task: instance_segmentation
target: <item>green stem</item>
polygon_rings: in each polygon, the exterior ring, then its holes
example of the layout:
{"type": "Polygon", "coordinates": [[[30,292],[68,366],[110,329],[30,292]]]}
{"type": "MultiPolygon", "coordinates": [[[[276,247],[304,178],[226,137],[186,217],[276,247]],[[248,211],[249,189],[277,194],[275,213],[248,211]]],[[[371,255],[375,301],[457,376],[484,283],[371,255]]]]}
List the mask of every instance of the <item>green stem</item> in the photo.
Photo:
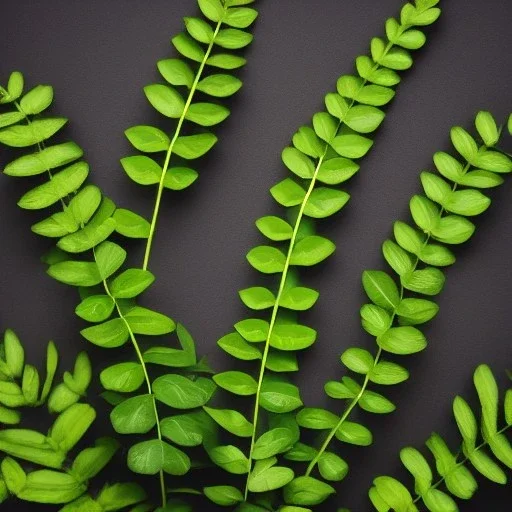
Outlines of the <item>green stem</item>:
{"type": "Polygon", "coordinates": [[[174,146],[179,136],[189,108],[208,59],[223,21],[223,16],[217,23],[210,43],[201,62],[190,90],[182,113],[179,119],[172,139],[168,148],[162,171],[161,177],[159,183],[151,222],[149,235],[147,240],[142,268],[147,271],[154,236],[159,213],[164,186],[165,177],[168,170],[174,146]]]}
{"type": "MultiPolygon", "coordinates": [[[[126,320],[118,303],[111,293],[106,280],[103,280],[103,285],[108,296],[113,300],[119,316],[125,324],[129,334],[130,339],[142,368],[147,389],[148,394],[152,396],[153,407],[156,420],[157,436],[159,441],[162,441],[162,437],[158,412],[155,398],[153,394],[151,382],[143,356],[138,343],[128,321],[126,320]]],[[[167,502],[167,498],[166,491],[164,473],[162,469],[159,472],[160,487],[161,493],[162,506],[165,507],[167,502]]]]}
{"type": "MultiPolygon", "coordinates": [[[[488,445],[488,441],[483,442],[477,446],[448,472],[451,473],[457,468],[466,464],[470,459],[471,455],[480,450],[488,445]]],[[[439,479],[436,483],[431,486],[430,489],[434,489],[440,486],[445,480],[447,475],[445,475],[439,479]]],[[[503,433],[512,427],[512,425],[507,425],[498,431],[495,435],[499,435],[503,433]]],[[[417,495],[413,502],[413,503],[417,503],[422,497],[421,495],[417,495]]]]}
{"type": "MultiPolygon", "coordinates": [[[[352,400],[336,425],[329,433],[314,459],[309,464],[305,475],[309,476],[334,437],[336,433],[350,415],[351,411],[355,408],[368,386],[371,369],[366,376],[359,392],[352,400]]],[[[375,368],[379,361],[382,354],[382,349],[379,347],[373,363],[373,368],[375,368]]],[[[430,240],[431,236],[429,232],[423,242],[422,249],[426,246],[430,240]]],[[[400,283],[400,302],[402,299],[405,291],[404,286],[400,283]]],[[[420,261],[418,257],[416,258],[411,271],[415,271],[420,261]]],[[[396,315],[396,310],[394,310],[389,325],[392,326],[396,315]]],[[[442,206],[438,215],[439,221],[445,211],[445,210],[442,206]]],[[[467,163],[463,170],[463,175],[467,172],[471,165],[467,163]]],[[[455,192],[457,188],[457,184],[454,184],[452,188],[452,192],[455,192]]]]}
{"type": "Polygon", "coordinates": [[[245,493],[245,500],[247,500],[248,492],[250,470],[252,466],[253,454],[259,417],[259,412],[261,389],[266,367],[266,363],[270,347],[270,340],[277,317],[280,302],[284,289],[289,270],[292,253],[295,246],[297,236],[304,213],[305,207],[315,186],[319,170],[327,151],[327,145],[323,154],[319,159],[309,185],[308,189],[302,202],[295,222],[279,286],[275,302],[273,307],[261,363],[257,386],[256,398],[254,407],[253,418],[253,428],[249,456],[249,471],[246,482],[245,493]]]}

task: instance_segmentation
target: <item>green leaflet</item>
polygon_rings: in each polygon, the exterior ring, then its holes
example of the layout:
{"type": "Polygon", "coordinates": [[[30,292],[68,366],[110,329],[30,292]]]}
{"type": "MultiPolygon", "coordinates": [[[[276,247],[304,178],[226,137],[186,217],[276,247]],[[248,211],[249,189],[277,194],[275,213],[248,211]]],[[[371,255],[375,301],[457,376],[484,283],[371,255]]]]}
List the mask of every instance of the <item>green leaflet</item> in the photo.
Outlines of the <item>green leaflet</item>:
{"type": "MultiPolygon", "coordinates": [[[[471,408],[463,398],[457,396],[453,403],[454,416],[462,441],[459,453],[454,455],[442,437],[435,433],[425,442],[435,463],[434,467],[421,452],[411,447],[401,449],[400,456],[402,462],[414,479],[414,493],[410,492],[403,484],[391,477],[377,477],[374,481],[369,496],[377,511],[385,506],[387,510],[419,510],[415,504],[421,501],[430,512],[440,512],[458,509],[453,497],[461,499],[470,499],[477,489],[478,485],[473,473],[475,471],[490,481],[504,485],[507,481],[507,476],[501,465],[512,468],[512,448],[508,439],[504,434],[510,427],[509,404],[505,398],[504,408],[505,424],[499,431],[497,426],[500,421],[499,400],[496,381],[489,367],[481,364],[474,373],[473,381],[479,397],[482,414],[481,426],[471,408]],[[433,479],[436,471],[440,478],[433,479]]],[[[505,395],[510,397],[510,389],[505,395]]]]}
{"type": "MultiPolygon", "coordinates": [[[[336,420],[325,414],[324,423],[299,413],[298,420],[303,428],[315,429],[320,424],[330,431],[326,439],[310,462],[306,473],[309,477],[317,466],[323,477],[320,462],[334,437],[341,441],[366,446],[372,442],[371,432],[364,427],[347,420],[356,405],[368,412],[382,414],[392,412],[396,407],[386,397],[369,389],[369,384],[394,385],[408,379],[408,372],[399,365],[383,359],[384,353],[407,355],[422,351],[428,343],[418,326],[436,316],[439,307],[428,298],[407,297],[407,290],[428,297],[440,294],[444,284],[444,273],[438,268],[452,264],[455,260],[448,246],[466,241],[474,232],[474,225],[464,217],[477,215],[486,210],[491,200],[480,192],[470,188],[459,189],[463,177],[472,172],[471,167],[487,161],[488,154],[498,154],[494,171],[500,173],[512,171],[512,161],[486,144],[480,146],[470,134],[460,127],[451,129],[450,137],[455,150],[465,162],[446,153],[435,153],[434,163],[441,176],[428,172],[421,173],[421,182],[425,195],[415,195],[409,204],[415,227],[398,220],[394,226],[394,240],[386,240],[382,247],[384,258],[397,277],[382,271],[364,271],[362,278],[363,287],[371,303],[361,307],[361,326],[376,339],[378,349],[376,355],[360,348],[348,348],[341,357],[341,363],[360,376],[359,380],[348,377],[326,383],[325,391],[331,398],[348,401],[343,414],[336,420]],[[325,419],[330,418],[330,426],[325,419]]],[[[484,440],[496,438],[495,447],[502,456],[508,457],[508,449],[503,437],[496,437],[497,389],[493,377],[485,366],[476,371],[475,383],[481,400],[485,405],[483,419],[484,440]]],[[[412,496],[402,484],[387,477],[379,477],[370,493],[370,497],[377,510],[416,510],[412,496]]],[[[455,468],[455,460],[440,438],[432,437],[429,447],[437,459],[443,459],[441,475],[450,475],[447,481],[449,491],[460,498],[469,498],[477,486],[465,468],[458,468],[452,476],[449,468],[455,468]]],[[[416,489],[420,489],[425,506],[434,511],[454,510],[451,498],[436,488],[431,488],[431,481],[426,476],[425,464],[416,453],[407,452],[405,465],[413,467],[417,478],[416,489]]],[[[454,403],[455,416],[464,441],[464,453],[471,453],[475,448],[477,433],[476,420],[466,402],[459,398],[454,403]]],[[[502,474],[488,457],[477,451],[470,460],[476,468],[492,480],[502,481],[502,474]]],[[[487,112],[479,112],[474,123],[480,136],[488,141],[494,140],[493,117],[487,112]]],[[[492,172],[489,165],[485,172],[492,172]]],[[[317,411],[316,417],[323,418],[317,411]]]]}
{"type": "MultiPolygon", "coordinates": [[[[413,8],[418,22],[392,20],[387,42],[374,37],[371,44],[371,57],[357,57],[355,75],[342,76],[337,82],[336,92],[325,96],[326,111],[314,114],[311,126],[303,126],[293,135],[291,145],[282,151],[282,161],[292,174],[270,188],[271,195],[279,205],[289,209],[286,215],[269,215],[256,220],[256,227],[269,241],[251,249],[247,254],[248,263],[261,274],[277,275],[277,284],[251,287],[240,291],[241,300],[249,309],[264,312],[262,317],[244,319],[234,325],[236,331],[221,338],[217,344],[236,359],[258,362],[256,372],[226,372],[215,377],[217,384],[233,394],[254,397],[254,410],[251,423],[235,409],[224,410],[217,422],[233,434],[251,437],[251,445],[246,456],[249,462],[244,495],[245,504],[251,503],[250,492],[260,492],[260,486],[254,484],[255,460],[260,462],[262,448],[257,439],[273,431],[262,427],[265,416],[288,414],[302,406],[299,390],[287,380],[287,373],[298,370],[296,352],[310,347],[316,341],[316,331],[298,321],[293,312],[311,309],[320,295],[316,290],[298,285],[298,271],[301,267],[318,265],[334,253],[336,247],[330,240],[316,233],[313,220],[330,217],[344,208],[351,196],[339,187],[357,173],[360,167],[356,160],[365,156],[373,144],[370,134],[377,130],[386,115],[382,107],[391,101],[395,93],[393,88],[401,79],[396,71],[410,68],[412,61],[409,51],[421,47],[426,39],[420,30],[410,30],[415,25],[429,25],[439,16],[439,10],[420,2],[413,8]],[[233,427],[238,422],[243,425],[242,434],[233,427]],[[420,19],[429,13],[430,19],[420,19]]],[[[386,334],[391,322],[390,312],[400,304],[399,290],[393,279],[384,273],[370,272],[365,275],[365,287],[378,309],[367,312],[366,328],[379,335],[380,343],[398,352],[412,353],[424,348],[425,338],[419,335],[404,349],[401,339],[417,330],[414,325],[435,316],[435,306],[406,304],[402,308],[404,325],[386,334]]],[[[322,474],[333,480],[341,479],[347,472],[346,463],[323,451],[313,454],[313,468],[321,458],[322,474]]],[[[432,274],[414,274],[412,270],[402,276],[407,289],[436,291],[442,284],[439,276],[432,274]]],[[[293,480],[285,484],[284,479],[276,488],[286,486],[289,506],[321,503],[332,491],[329,485],[302,502],[293,480]]],[[[390,412],[395,406],[383,396],[369,391],[362,394],[361,407],[379,413],[390,412]]],[[[342,440],[365,445],[371,443],[371,435],[363,427],[352,424],[352,430],[334,430],[342,440]]],[[[225,48],[246,43],[243,36],[232,30],[218,33],[225,48]]],[[[404,379],[399,370],[382,367],[381,373],[375,376],[375,380],[388,381],[404,379]]],[[[188,22],[189,33],[208,40],[212,35],[196,22],[188,22]]],[[[333,394],[354,398],[359,392],[355,383],[347,388],[331,390],[333,394]]],[[[219,82],[218,94],[237,84],[214,75],[219,82]]],[[[204,0],[212,13],[221,12],[221,2],[204,0]]],[[[374,363],[371,355],[366,364],[368,372],[374,363]]],[[[446,258],[445,254],[431,255],[431,260],[446,258]]],[[[276,455],[283,447],[276,441],[276,455]]],[[[198,60],[201,55],[187,46],[198,60]]],[[[276,475],[282,473],[277,465],[276,475]]],[[[354,366],[365,364],[355,361],[354,366]]]]}

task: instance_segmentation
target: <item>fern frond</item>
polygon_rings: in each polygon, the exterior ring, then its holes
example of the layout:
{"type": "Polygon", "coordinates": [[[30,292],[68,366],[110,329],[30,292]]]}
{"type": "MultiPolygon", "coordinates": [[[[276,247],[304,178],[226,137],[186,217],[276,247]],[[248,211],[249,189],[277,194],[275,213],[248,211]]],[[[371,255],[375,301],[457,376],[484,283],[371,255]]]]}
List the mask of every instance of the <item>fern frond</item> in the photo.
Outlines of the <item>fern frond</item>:
{"type": "Polygon", "coordinates": [[[502,485],[507,482],[507,475],[501,466],[503,465],[512,470],[512,447],[506,434],[512,426],[512,387],[506,390],[503,403],[503,414],[500,414],[498,386],[490,368],[486,365],[481,365],[475,370],[473,380],[481,406],[481,413],[479,419],[465,400],[458,395],[453,402],[453,413],[461,438],[461,443],[456,455],[452,452],[443,438],[434,432],[427,441],[426,445],[434,459],[435,465],[430,464],[423,454],[415,448],[407,447],[401,450],[400,455],[401,461],[414,479],[414,492],[410,492],[407,487],[397,480],[388,476],[377,477],[369,493],[373,506],[380,512],[408,512],[417,511],[421,501],[430,512],[458,512],[458,505],[454,498],[469,500],[477,490],[478,484],[470,468],[488,480],[502,485]],[[440,478],[435,480],[436,471],[440,478]]]}
{"type": "MultiPolygon", "coordinates": [[[[473,235],[476,226],[466,217],[478,216],[490,206],[491,199],[479,190],[498,186],[503,183],[502,174],[512,172],[512,160],[495,148],[501,133],[489,112],[479,112],[474,123],[483,142],[479,145],[467,131],[460,127],[451,128],[451,141],[462,162],[444,151],[434,154],[434,163],[440,175],[429,172],[421,173],[421,182],[425,195],[415,195],[410,202],[410,208],[415,227],[398,220],[394,226],[394,240],[386,240],[382,247],[384,258],[398,278],[398,284],[389,273],[375,270],[364,271],[362,279],[364,289],[371,302],[361,307],[361,320],[363,329],[375,337],[378,349],[375,355],[364,349],[355,347],[347,349],[341,356],[342,363],[355,377],[344,376],[340,381],[330,381],[325,386],[326,394],[332,399],[345,401],[344,411],[340,416],[321,409],[305,408],[298,413],[297,420],[302,428],[322,431],[325,435],[324,440],[319,448],[306,447],[307,456],[300,456],[306,449],[301,443],[285,455],[291,459],[309,462],[305,475],[307,479],[317,468],[324,480],[336,475],[323,467],[324,458],[332,456],[328,450],[335,438],[342,442],[362,446],[370,445],[373,440],[372,433],[363,425],[349,420],[353,412],[359,408],[369,413],[384,414],[392,412],[396,406],[382,394],[370,389],[371,385],[396,385],[408,379],[408,372],[403,366],[385,359],[385,354],[404,355],[413,354],[424,350],[428,342],[418,326],[432,319],[440,308],[429,298],[441,293],[446,278],[440,268],[455,263],[455,257],[449,246],[461,244],[473,235]]],[[[340,459],[337,463],[338,468],[346,468],[346,463],[340,459]]],[[[301,499],[299,505],[310,505],[312,501],[301,499]]]]}
{"type": "Polygon", "coordinates": [[[251,43],[253,36],[245,30],[251,26],[258,14],[256,10],[244,6],[254,2],[231,0],[197,0],[203,17],[188,17],[184,18],[186,31],[174,37],[172,43],[181,57],[158,61],[158,69],[166,83],[150,84],[143,89],[150,104],[165,117],[176,120],[174,130],[169,135],[156,127],[141,125],[129,128],[125,133],[132,145],[143,154],[122,158],[121,163],[128,176],[137,183],[143,185],[157,185],[156,197],[149,229],[142,268],[147,270],[164,189],[178,191],[189,187],[198,177],[198,172],[188,166],[188,161],[202,157],[216,144],[217,138],[209,129],[225,120],[231,112],[219,100],[234,95],[242,86],[241,80],[233,75],[233,71],[246,63],[244,58],[231,52],[247,47],[251,43]],[[147,154],[160,153],[164,155],[159,163],[147,154]],[[198,95],[206,96],[208,101],[197,100],[198,95]],[[184,130],[190,123],[193,130],[184,130]]]}
{"type": "MultiPolygon", "coordinates": [[[[335,246],[330,240],[315,233],[314,220],[332,216],[346,205],[350,196],[346,191],[339,188],[359,170],[358,160],[366,155],[373,143],[369,135],[377,130],[386,115],[381,108],[391,101],[400,78],[398,72],[410,68],[413,62],[410,52],[423,46],[426,39],[422,31],[412,27],[432,24],[441,12],[433,6],[438,2],[419,2],[404,7],[401,22],[391,19],[386,24],[387,41],[375,37],[371,44],[371,56],[359,56],[356,61],[357,76],[342,76],[337,83],[337,92],[325,96],[326,111],[313,115],[312,126],[302,126],[293,137],[291,146],[284,149],[282,159],[292,175],[271,188],[271,194],[278,204],[287,209],[285,217],[265,216],[256,221],[257,228],[271,243],[253,248],[247,255],[250,265],[260,272],[277,276],[276,291],[260,285],[240,291],[241,300],[252,311],[270,311],[267,317],[249,317],[235,324],[235,330],[218,341],[219,347],[237,359],[256,362],[257,368],[254,375],[238,371],[228,371],[214,376],[215,384],[235,395],[248,396],[255,400],[252,416],[249,420],[238,410],[205,408],[212,418],[227,431],[251,441],[247,454],[229,445],[216,447],[210,453],[211,460],[227,471],[246,476],[242,491],[234,487],[217,492],[209,488],[204,489],[207,496],[217,504],[226,505],[247,501],[252,493],[256,501],[263,493],[286,487],[285,495],[287,502],[294,504],[294,487],[302,493],[304,482],[287,467],[278,464],[278,456],[288,451],[299,440],[299,431],[292,413],[303,405],[298,387],[289,380],[286,374],[298,370],[296,352],[310,347],[316,340],[316,330],[297,321],[297,313],[312,308],[318,297],[318,291],[299,285],[297,269],[318,265],[334,252],[335,246]],[[224,495],[227,491],[233,499],[227,500],[224,495]]],[[[333,492],[327,484],[307,482],[307,486],[322,486],[321,492],[333,492]]]]}

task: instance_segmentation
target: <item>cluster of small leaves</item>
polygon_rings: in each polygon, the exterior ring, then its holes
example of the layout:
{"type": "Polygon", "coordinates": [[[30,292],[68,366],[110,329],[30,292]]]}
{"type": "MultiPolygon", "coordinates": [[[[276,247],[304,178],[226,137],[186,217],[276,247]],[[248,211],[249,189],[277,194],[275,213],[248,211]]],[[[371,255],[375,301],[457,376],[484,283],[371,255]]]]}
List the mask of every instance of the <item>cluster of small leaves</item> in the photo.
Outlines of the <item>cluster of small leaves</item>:
{"type": "MultiPolygon", "coordinates": [[[[71,459],[69,455],[88,430],[96,416],[94,409],[86,403],[78,402],[84,397],[91,380],[91,366],[86,353],[78,354],[73,372],[63,372],[63,382],[54,386],[54,380],[58,365],[58,352],[52,341],[47,346],[46,377],[42,384],[37,368],[25,362],[25,351],[20,341],[13,331],[7,330],[0,348],[0,423],[4,426],[0,432],[0,453],[4,456],[0,464],[0,503],[12,495],[24,501],[54,504],[63,504],[92,498],[83,496],[88,487],[88,481],[99,473],[108,463],[118,449],[118,443],[112,439],[104,438],[98,439],[94,446],[83,449],[71,459]],[[46,404],[50,413],[59,414],[46,434],[27,428],[10,428],[21,423],[21,408],[42,406],[46,404]],[[33,470],[34,465],[44,468],[33,470]]],[[[117,484],[103,488],[97,497],[98,511],[109,510],[120,510],[130,505],[144,501],[146,497],[141,488],[129,484],[117,484]]]]}
{"type": "Polygon", "coordinates": [[[53,87],[46,85],[38,85],[23,95],[24,79],[20,72],[12,72],[6,88],[0,87],[0,104],[15,108],[0,114],[0,143],[12,148],[36,148],[35,152],[20,156],[6,165],[3,172],[9,176],[34,179],[38,184],[23,195],[17,203],[21,208],[31,210],[51,209],[52,214],[32,226],[32,231],[42,236],[57,239],[57,249],[52,254],[51,258],[57,258],[63,253],[79,254],[92,249],[116,231],[128,237],[141,237],[143,219],[125,209],[117,209],[112,201],[103,195],[97,186],[87,183],[89,165],[82,160],[83,151],[75,142],[65,142],[46,146],[49,140],[57,135],[67,122],[66,118],[43,115],[53,102],[53,87]]]}
{"type": "Polygon", "coordinates": [[[364,289],[371,303],[361,306],[361,320],[363,329],[376,338],[378,350],[375,356],[365,349],[353,347],[346,350],[341,357],[342,364],[353,373],[354,377],[345,376],[339,381],[330,381],[325,386],[326,393],[331,398],[344,401],[346,406],[341,417],[326,410],[315,408],[305,408],[298,413],[297,420],[302,428],[322,431],[325,435],[324,442],[319,449],[299,444],[297,459],[309,462],[307,476],[317,467],[322,478],[336,480],[335,476],[343,477],[348,471],[347,463],[327,450],[334,437],[342,442],[366,447],[372,443],[372,433],[364,425],[347,420],[356,406],[369,413],[384,414],[392,412],[396,406],[382,394],[369,389],[370,383],[385,386],[398,384],[408,379],[408,371],[399,364],[383,358],[384,353],[401,356],[417,353],[428,345],[425,336],[417,326],[430,320],[437,314],[439,307],[429,298],[441,293],[446,278],[440,268],[455,263],[455,256],[448,246],[460,244],[468,240],[476,229],[468,217],[479,215],[489,207],[492,200],[480,190],[495,187],[503,183],[502,174],[512,172],[512,160],[506,155],[494,149],[499,137],[499,131],[493,118],[488,112],[479,112],[476,118],[476,128],[483,143],[479,147],[470,134],[460,127],[454,127],[451,131],[452,144],[464,163],[444,151],[434,154],[434,163],[440,175],[429,172],[422,172],[421,181],[425,195],[415,195],[410,202],[410,208],[415,227],[398,220],[394,226],[394,240],[386,240],[382,247],[384,258],[398,278],[398,284],[389,273],[380,270],[364,271],[362,280],[364,289]]]}
{"type": "MultiPolygon", "coordinates": [[[[217,446],[209,454],[212,461],[230,473],[246,476],[245,492],[233,486],[207,487],[204,493],[218,505],[230,506],[241,502],[240,510],[246,510],[249,493],[254,493],[257,504],[269,509],[274,498],[267,493],[285,487],[284,498],[289,505],[312,505],[321,502],[334,489],[322,482],[306,476],[296,478],[292,469],[278,464],[278,456],[287,452],[286,458],[301,461],[298,448],[299,430],[292,413],[303,405],[298,387],[288,380],[286,374],[298,370],[296,353],[312,345],[316,338],[316,330],[297,321],[296,313],[312,308],[319,296],[316,290],[299,285],[297,275],[298,268],[317,265],[333,253],[336,246],[328,239],[315,233],[313,222],[337,214],[347,203],[350,195],[339,187],[360,170],[356,160],[365,156],[373,144],[368,135],[377,129],[385,117],[382,107],[391,101],[395,94],[394,87],[401,81],[398,72],[410,68],[413,61],[409,51],[422,47],[426,40],[425,34],[412,27],[432,24],[439,16],[436,0],[419,1],[414,5],[408,4],[402,9],[401,23],[391,18],[386,23],[387,41],[375,37],[371,44],[371,56],[361,56],[356,59],[357,76],[342,76],[337,83],[337,92],[325,96],[326,111],[313,115],[312,126],[302,126],[293,137],[291,146],[284,149],[282,159],[286,166],[294,174],[272,187],[271,193],[276,202],[287,209],[286,217],[266,216],[256,220],[257,228],[272,244],[254,247],[247,255],[248,262],[259,272],[278,276],[277,291],[259,285],[242,290],[240,296],[244,304],[253,311],[269,311],[268,319],[252,316],[235,324],[235,331],[221,338],[218,343],[223,350],[238,360],[253,361],[259,366],[255,376],[241,371],[228,371],[213,376],[216,384],[234,395],[250,397],[255,402],[252,422],[237,410],[206,407],[206,411],[222,428],[239,437],[251,439],[248,454],[233,445],[217,446]]],[[[328,479],[340,480],[346,472],[337,465],[343,461],[333,454],[326,453],[321,462],[328,479]]]]}
{"type": "Polygon", "coordinates": [[[421,501],[430,512],[457,512],[459,508],[452,496],[466,501],[473,496],[478,486],[477,481],[467,466],[471,465],[477,472],[490,481],[504,485],[507,481],[507,476],[500,463],[512,470],[512,446],[505,432],[512,427],[512,388],[507,389],[504,399],[504,415],[505,425],[499,429],[499,393],[498,386],[490,368],[486,365],[480,365],[475,371],[473,380],[481,406],[481,416],[479,421],[468,403],[458,395],[453,402],[453,412],[462,440],[456,455],[452,452],[443,438],[436,433],[432,434],[425,444],[435,460],[435,470],[422,453],[415,448],[407,447],[401,450],[400,457],[403,464],[414,479],[414,494],[409,491],[406,486],[394,478],[387,476],[377,477],[369,493],[370,498],[377,512],[413,512],[419,510],[417,503],[421,501]],[[441,479],[434,482],[436,470],[441,479]],[[447,490],[440,490],[443,485],[447,490]]]}
{"type": "Polygon", "coordinates": [[[157,83],[146,86],[144,92],[150,104],[161,114],[177,121],[171,136],[156,127],[145,125],[132,126],[125,132],[128,139],[135,148],[145,154],[126,157],[120,161],[130,179],[141,185],[158,185],[158,189],[151,224],[146,222],[148,238],[143,268],[147,268],[163,190],[182,190],[190,186],[198,177],[197,171],[185,165],[173,163],[175,156],[185,161],[194,160],[206,154],[217,143],[217,137],[207,129],[224,121],[230,114],[229,108],[214,100],[231,96],[241,88],[242,81],[233,75],[231,71],[243,66],[247,60],[232,51],[244,48],[251,43],[253,36],[245,30],[257,19],[257,11],[245,6],[254,0],[198,0],[199,7],[204,17],[185,17],[186,31],[174,37],[171,42],[182,57],[158,61],[158,69],[166,84],[157,83]],[[183,134],[186,121],[199,128],[195,133],[183,134]],[[161,164],[146,155],[152,153],[164,153],[161,164]],[[208,97],[208,101],[195,101],[198,94],[208,97]],[[215,72],[207,74],[212,67],[215,72]]]}
{"type": "Polygon", "coordinates": [[[100,373],[100,381],[105,390],[104,397],[114,406],[110,418],[115,431],[120,434],[151,434],[151,439],[138,442],[128,450],[128,466],[134,472],[147,475],[165,473],[177,476],[186,474],[191,467],[190,458],[180,449],[175,446],[188,447],[200,445],[214,434],[208,414],[198,408],[206,404],[215,389],[215,385],[210,378],[197,375],[211,372],[205,362],[197,360],[194,343],[188,332],[166,315],[137,305],[134,300],[152,284],[154,277],[149,271],[136,268],[121,270],[127,255],[125,250],[111,241],[104,241],[94,251],[94,261],[62,261],[51,266],[48,273],[58,280],[79,287],[83,299],[76,309],[77,315],[92,324],[81,331],[82,336],[93,344],[106,348],[118,348],[130,341],[138,355],[138,361],[123,361],[107,367],[100,373]],[[157,337],[170,334],[176,330],[181,348],[172,348],[167,342],[161,346],[150,343],[147,349],[142,348],[135,336],[157,337]],[[147,365],[157,365],[168,371],[171,367],[181,373],[167,373],[151,381],[147,365]],[[157,404],[173,408],[179,413],[161,419],[157,410],[157,404]]]}

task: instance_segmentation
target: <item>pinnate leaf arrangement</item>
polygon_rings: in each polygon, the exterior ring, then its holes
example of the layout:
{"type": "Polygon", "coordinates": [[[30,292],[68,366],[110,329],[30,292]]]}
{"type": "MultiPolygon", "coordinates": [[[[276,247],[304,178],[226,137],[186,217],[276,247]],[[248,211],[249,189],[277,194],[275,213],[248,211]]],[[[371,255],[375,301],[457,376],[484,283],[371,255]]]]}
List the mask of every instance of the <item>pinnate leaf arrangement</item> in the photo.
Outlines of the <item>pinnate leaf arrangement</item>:
{"type": "MultiPolygon", "coordinates": [[[[412,67],[412,53],[427,42],[422,28],[434,23],[440,15],[438,0],[417,0],[402,7],[399,17],[386,20],[384,37],[372,38],[369,54],[356,57],[355,74],[339,77],[335,91],[325,95],[325,111],[314,114],[311,125],[301,126],[281,155],[290,174],[269,191],[284,213],[260,217],[255,225],[268,242],[249,250],[247,260],[254,269],[277,279],[239,291],[241,300],[252,312],[217,342],[220,348],[235,359],[241,368],[215,373],[204,358],[198,358],[189,330],[165,314],[137,304],[156,278],[148,269],[164,192],[185,190],[198,179],[198,166],[189,164],[209,152],[218,141],[212,130],[231,114],[223,99],[237,93],[242,84],[237,70],[245,65],[244,50],[253,40],[249,30],[258,15],[250,0],[198,0],[199,16],[185,17],[185,31],[171,39],[176,55],[157,62],[162,81],[143,87],[148,102],[171,124],[169,129],[142,124],[126,129],[126,136],[138,153],[121,159],[121,166],[133,182],[156,190],[151,219],[116,205],[88,180],[89,168],[75,142],[53,142],[68,120],[47,114],[53,102],[53,88],[43,84],[25,92],[23,74],[14,71],[0,94],[0,143],[17,153],[3,173],[37,183],[17,202],[22,209],[49,211],[48,216],[31,227],[36,234],[55,239],[55,246],[44,257],[50,277],[77,288],[81,297],[75,312],[87,325],[80,332],[87,341],[120,355],[98,375],[104,398],[111,406],[110,421],[118,439],[102,438],[85,447],[83,438],[97,415],[85,399],[93,374],[87,354],[79,353],[72,372],[64,372],[60,383],[54,384],[59,359],[55,344],[48,343],[45,381],[36,367],[25,363],[25,349],[15,334],[7,329],[0,351],[0,485],[0,502],[11,499],[56,505],[63,512],[99,512],[123,510],[134,512],[186,512],[226,507],[237,512],[309,512],[336,493],[334,485],[345,478],[350,466],[339,454],[341,442],[365,447],[373,442],[373,434],[359,418],[361,413],[387,414],[396,407],[377,386],[396,385],[408,379],[409,373],[395,358],[423,351],[428,343],[419,326],[435,317],[439,308],[432,299],[442,291],[445,279],[442,269],[456,262],[451,246],[465,243],[476,229],[470,218],[482,214],[492,202],[485,190],[502,185],[503,175],[512,172],[512,159],[498,147],[504,132],[487,111],[476,116],[477,139],[460,126],[450,132],[455,154],[440,152],[434,155],[435,172],[421,173],[422,192],[409,201],[413,224],[397,221],[381,249],[389,271],[365,270],[361,282],[370,302],[361,308],[361,325],[376,340],[376,351],[353,346],[342,353],[341,362],[352,374],[325,384],[325,393],[335,401],[335,412],[305,405],[292,377],[299,369],[296,355],[316,342],[316,329],[299,322],[299,314],[312,308],[320,295],[317,290],[300,284],[301,268],[319,265],[335,251],[334,242],[316,232],[315,220],[335,216],[351,199],[345,187],[374,143],[370,135],[378,130],[404,71],[412,67]],[[138,483],[107,483],[101,473],[122,446],[122,459],[138,483]],[[143,240],[144,256],[140,266],[129,265],[123,238],[143,240]],[[31,410],[45,407],[54,417],[49,428],[32,430],[31,410]],[[201,467],[221,467],[198,479],[201,467]]],[[[493,482],[504,484],[508,478],[502,466],[512,468],[509,428],[512,422],[512,390],[505,391],[503,427],[500,422],[498,387],[489,367],[481,365],[473,376],[482,411],[480,422],[461,396],[454,400],[454,416],[463,440],[457,456],[437,433],[427,441],[440,480],[420,451],[406,447],[399,455],[414,479],[414,492],[393,477],[378,476],[368,494],[377,511],[418,511],[422,505],[432,512],[457,511],[456,499],[469,499],[478,487],[468,465],[493,482]]]]}

